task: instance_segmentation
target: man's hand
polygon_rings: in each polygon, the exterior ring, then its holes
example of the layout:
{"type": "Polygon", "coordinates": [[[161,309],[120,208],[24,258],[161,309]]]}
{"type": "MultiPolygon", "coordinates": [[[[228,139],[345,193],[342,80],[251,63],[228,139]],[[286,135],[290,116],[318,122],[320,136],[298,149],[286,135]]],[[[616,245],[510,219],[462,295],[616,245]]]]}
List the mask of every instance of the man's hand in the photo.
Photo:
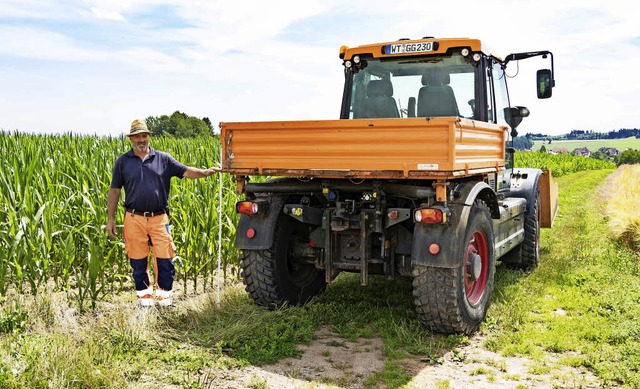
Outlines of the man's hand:
{"type": "Polygon", "coordinates": [[[202,170],[204,176],[207,177],[208,177],[221,171],[221,169],[211,167],[213,168],[210,168],[202,170]]]}
{"type": "Polygon", "coordinates": [[[107,233],[110,238],[116,237],[116,230],[115,215],[116,209],[120,195],[121,189],[119,188],[110,188],[108,193],[107,204],[107,233]]]}
{"type": "Polygon", "coordinates": [[[116,224],[114,220],[108,220],[106,227],[107,229],[107,233],[110,239],[116,237],[117,231],[117,229],[116,224]]]}
{"type": "Polygon", "coordinates": [[[201,169],[193,167],[188,167],[183,176],[184,177],[192,179],[197,179],[205,177],[208,177],[221,171],[221,169],[219,168],[214,168],[214,167],[206,169],[201,169]]]}

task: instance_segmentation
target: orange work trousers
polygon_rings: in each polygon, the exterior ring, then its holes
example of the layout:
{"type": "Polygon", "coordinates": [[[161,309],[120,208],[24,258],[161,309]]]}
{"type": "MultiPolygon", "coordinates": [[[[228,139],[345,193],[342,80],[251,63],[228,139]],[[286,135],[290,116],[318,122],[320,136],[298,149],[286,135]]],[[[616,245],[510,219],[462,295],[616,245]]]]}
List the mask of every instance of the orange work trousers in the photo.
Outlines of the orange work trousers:
{"type": "MultiPolygon", "coordinates": [[[[156,276],[156,285],[158,285],[158,279],[165,279],[168,275],[159,274],[164,270],[165,266],[158,267],[158,259],[165,261],[167,260],[172,261],[175,251],[175,245],[171,236],[171,227],[167,214],[148,217],[141,215],[135,215],[126,211],[124,221],[124,227],[123,236],[128,257],[133,261],[147,259],[151,250],[154,258],[154,273],[156,276]]],[[[173,279],[173,274],[170,281],[160,282],[167,285],[163,289],[170,290],[173,279]]]]}

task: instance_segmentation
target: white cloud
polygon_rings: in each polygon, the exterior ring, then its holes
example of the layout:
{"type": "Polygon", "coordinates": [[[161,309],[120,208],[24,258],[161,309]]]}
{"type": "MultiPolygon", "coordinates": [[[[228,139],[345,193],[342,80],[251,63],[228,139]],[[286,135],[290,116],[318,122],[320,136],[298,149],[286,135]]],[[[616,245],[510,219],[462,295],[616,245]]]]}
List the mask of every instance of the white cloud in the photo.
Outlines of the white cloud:
{"type": "Polygon", "coordinates": [[[120,21],[124,21],[125,19],[121,12],[115,10],[111,10],[97,7],[92,7],[90,10],[91,14],[97,19],[102,19],[120,21]]]}

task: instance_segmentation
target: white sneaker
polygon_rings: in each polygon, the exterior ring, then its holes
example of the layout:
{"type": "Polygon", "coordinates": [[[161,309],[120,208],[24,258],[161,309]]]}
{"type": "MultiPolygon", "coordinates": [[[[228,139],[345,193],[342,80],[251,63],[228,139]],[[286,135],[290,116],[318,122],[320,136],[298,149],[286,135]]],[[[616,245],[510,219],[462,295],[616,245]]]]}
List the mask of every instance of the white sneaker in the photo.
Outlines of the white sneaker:
{"type": "Polygon", "coordinates": [[[170,291],[166,291],[161,289],[157,289],[159,290],[156,290],[155,301],[159,306],[171,306],[172,304],[172,292],[170,291]]]}
{"type": "Polygon", "coordinates": [[[140,291],[136,291],[136,293],[138,300],[138,306],[141,308],[153,306],[154,301],[153,294],[153,290],[152,288],[148,288],[140,291]]]}

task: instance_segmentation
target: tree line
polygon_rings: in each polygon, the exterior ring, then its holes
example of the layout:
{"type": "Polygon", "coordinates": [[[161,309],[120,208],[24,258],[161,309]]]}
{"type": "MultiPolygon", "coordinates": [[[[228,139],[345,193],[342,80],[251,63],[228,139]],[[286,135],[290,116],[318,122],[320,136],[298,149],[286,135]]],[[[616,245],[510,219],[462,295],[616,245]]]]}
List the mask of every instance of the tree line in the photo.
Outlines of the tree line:
{"type": "Polygon", "coordinates": [[[598,132],[590,130],[573,130],[566,134],[552,136],[539,133],[528,133],[523,136],[533,141],[540,140],[550,141],[555,140],[588,140],[611,139],[623,139],[631,137],[640,138],[640,129],[636,128],[630,129],[622,129],[605,132],[598,132]]]}
{"type": "Polygon", "coordinates": [[[209,137],[214,135],[213,125],[208,117],[200,118],[188,115],[179,111],[175,111],[172,115],[151,116],[147,117],[145,121],[150,131],[153,136],[164,136],[178,138],[186,138],[209,137]]]}

